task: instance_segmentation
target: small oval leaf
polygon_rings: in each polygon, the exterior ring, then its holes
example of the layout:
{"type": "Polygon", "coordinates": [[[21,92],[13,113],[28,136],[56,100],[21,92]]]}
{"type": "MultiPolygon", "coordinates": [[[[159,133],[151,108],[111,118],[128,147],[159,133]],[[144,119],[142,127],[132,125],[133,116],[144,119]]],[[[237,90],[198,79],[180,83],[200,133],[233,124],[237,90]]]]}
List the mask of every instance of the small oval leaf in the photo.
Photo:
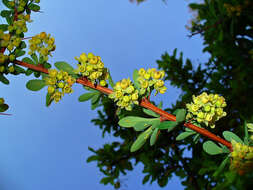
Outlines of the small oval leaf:
{"type": "Polygon", "coordinates": [[[153,132],[150,139],[150,146],[153,146],[155,143],[159,134],[159,132],[158,134],[159,130],[157,127],[153,132]]]}
{"type": "Polygon", "coordinates": [[[92,98],[95,94],[96,93],[86,93],[84,94],[83,94],[77,99],[81,102],[83,102],[88,100],[92,98]]]}
{"type": "Polygon", "coordinates": [[[232,139],[236,141],[237,142],[242,143],[240,144],[245,144],[243,142],[237,135],[230,131],[224,131],[223,134],[224,138],[228,141],[231,142],[232,139]]]}
{"type": "Polygon", "coordinates": [[[211,155],[215,155],[223,153],[223,152],[222,148],[218,146],[218,145],[211,141],[206,141],[203,145],[203,150],[204,148],[205,152],[211,155]]]}
{"type": "Polygon", "coordinates": [[[184,132],[180,134],[176,137],[176,140],[182,140],[192,135],[196,134],[196,132],[184,132]]]}
{"type": "Polygon", "coordinates": [[[72,66],[65,62],[61,61],[62,62],[57,62],[54,64],[57,69],[65,71],[70,74],[75,74],[74,69],[72,66]]]}
{"type": "Polygon", "coordinates": [[[27,89],[34,91],[38,91],[42,89],[42,88],[46,86],[45,81],[43,80],[38,79],[35,79],[28,81],[26,84],[27,89]]]}

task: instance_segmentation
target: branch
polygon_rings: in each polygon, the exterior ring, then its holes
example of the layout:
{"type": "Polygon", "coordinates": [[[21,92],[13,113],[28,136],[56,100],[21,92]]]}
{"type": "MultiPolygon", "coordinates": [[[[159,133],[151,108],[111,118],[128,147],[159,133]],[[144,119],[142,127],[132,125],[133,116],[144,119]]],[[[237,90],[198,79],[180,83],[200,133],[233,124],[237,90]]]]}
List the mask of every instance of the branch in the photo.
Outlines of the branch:
{"type": "MultiPolygon", "coordinates": [[[[184,126],[190,129],[195,131],[200,134],[209,138],[224,145],[230,149],[230,151],[232,151],[232,147],[231,143],[219,137],[205,129],[201,128],[190,123],[184,123],[184,126]]],[[[145,98],[141,100],[140,105],[141,106],[153,111],[158,114],[162,117],[167,120],[176,121],[176,116],[172,115],[161,109],[152,104],[147,98],[145,98]]],[[[81,77],[75,81],[78,83],[83,85],[97,90],[107,95],[108,95],[114,92],[112,90],[108,88],[97,85],[92,84],[88,79],[84,77],[81,77]]],[[[13,63],[38,71],[48,74],[48,69],[43,68],[42,66],[38,66],[30,64],[17,60],[16,59],[13,63]]]]}

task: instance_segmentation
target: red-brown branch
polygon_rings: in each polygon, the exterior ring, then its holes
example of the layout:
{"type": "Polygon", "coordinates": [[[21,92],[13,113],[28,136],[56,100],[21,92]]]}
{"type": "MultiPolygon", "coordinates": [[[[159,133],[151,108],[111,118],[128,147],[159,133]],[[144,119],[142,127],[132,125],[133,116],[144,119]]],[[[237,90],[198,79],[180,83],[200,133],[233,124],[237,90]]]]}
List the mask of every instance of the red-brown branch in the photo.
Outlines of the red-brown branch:
{"type": "MultiPolygon", "coordinates": [[[[219,137],[205,129],[201,128],[190,123],[184,123],[184,126],[195,131],[200,134],[209,138],[224,145],[230,149],[232,152],[232,147],[231,143],[219,137]]],[[[141,106],[148,109],[153,111],[161,116],[161,121],[169,120],[174,121],[176,121],[176,116],[172,115],[161,109],[152,104],[147,98],[145,98],[141,100],[140,105],[141,106]]],[[[87,78],[83,77],[82,77],[78,79],[77,78],[76,82],[85,86],[98,90],[103,93],[107,95],[108,95],[114,92],[110,89],[99,85],[95,85],[90,82],[87,78]]],[[[32,65],[21,61],[15,60],[14,63],[28,68],[48,74],[48,69],[46,69],[41,66],[32,65]]]]}

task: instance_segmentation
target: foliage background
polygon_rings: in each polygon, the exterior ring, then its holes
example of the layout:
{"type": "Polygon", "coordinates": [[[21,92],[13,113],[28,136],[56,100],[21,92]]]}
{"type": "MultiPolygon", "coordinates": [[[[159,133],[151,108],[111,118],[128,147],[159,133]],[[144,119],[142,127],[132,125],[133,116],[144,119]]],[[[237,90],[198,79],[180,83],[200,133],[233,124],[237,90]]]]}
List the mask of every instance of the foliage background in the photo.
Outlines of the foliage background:
{"type": "MultiPolygon", "coordinates": [[[[92,154],[86,147],[100,148],[103,144],[119,139],[107,134],[102,140],[100,130],[89,121],[97,116],[96,111],[91,111],[89,103],[78,103],[77,98],[84,91],[77,84],[73,95],[64,97],[63,101],[48,108],[44,107],[46,90],[34,93],[25,89],[25,84],[29,77],[14,76],[8,76],[11,82],[10,86],[0,86],[1,94],[11,107],[7,112],[14,115],[9,117],[5,116],[1,118],[0,139],[0,145],[1,157],[0,161],[1,173],[0,188],[5,190],[54,189],[69,189],[96,188],[111,189],[111,187],[98,184],[102,176],[94,163],[87,164],[85,160],[92,154]]],[[[63,3],[59,0],[41,2],[42,14],[32,14],[34,22],[30,24],[28,37],[43,31],[51,33],[56,39],[57,48],[52,59],[53,62],[63,60],[76,64],[73,58],[83,52],[91,52],[100,55],[116,81],[124,77],[131,76],[133,69],[143,67],[158,67],[155,63],[165,51],[172,52],[175,47],[184,52],[185,57],[192,58],[194,64],[207,60],[207,55],[201,52],[202,45],[199,37],[187,38],[189,32],[184,28],[190,18],[187,6],[188,2],[182,1],[172,1],[167,4],[157,1],[148,1],[138,6],[127,1],[109,0],[100,1],[96,0],[77,0],[73,3],[63,3]]],[[[153,183],[151,187],[147,185],[143,187],[141,183],[143,176],[141,172],[143,167],[140,163],[127,177],[122,177],[123,188],[136,189],[157,189],[157,184],[153,183]]],[[[167,107],[178,98],[180,90],[170,87],[167,94],[155,98],[156,103],[162,99],[167,107]]],[[[176,177],[167,186],[180,188],[180,182],[176,177]]],[[[0,4],[1,10],[4,6],[0,4]]]]}

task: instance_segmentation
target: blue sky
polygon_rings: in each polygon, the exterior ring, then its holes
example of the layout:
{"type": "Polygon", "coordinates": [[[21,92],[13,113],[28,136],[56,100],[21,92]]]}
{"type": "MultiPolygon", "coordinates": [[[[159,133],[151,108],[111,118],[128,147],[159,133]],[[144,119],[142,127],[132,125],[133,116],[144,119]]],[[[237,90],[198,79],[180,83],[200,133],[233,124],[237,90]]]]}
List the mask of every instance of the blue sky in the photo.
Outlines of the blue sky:
{"type": "MultiPolygon", "coordinates": [[[[111,142],[118,139],[108,135],[103,139],[99,129],[89,121],[97,116],[97,111],[90,110],[90,102],[78,103],[78,97],[85,92],[79,84],[74,85],[74,94],[65,96],[58,104],[53,103],[49,108],[45,107],[46,88],[38,92],[31,92],[25,88],[26,82],[34,77],[8,76],[11,82],[10,86],[0,85],[1,95],[11,107],[8,111],[13,116],[1,116],[0,129],[0,190],[52,190],[59,189],[63,190],[100,189],[109,190],[113,187],[99,184],[102,175],[94,162],[87,164],[86,160],[91,154],[87,147],[99,148],[105,143],[111,142]]],[[[56,40],[56,49],[49,61],[53,63],[57,61],[65,61],[76,67],[75,56],[79,56],[83,52],[92,52],[96,55],[100,55],[106,67],[108,67],[115,81],[132,76],[132,71],[136,68],[149,68],[156,67],[156,60],[166,51],[171,53],[175,47],[184,52],[184,56],[192,59],[196,64],[207,59],[207,55],[202,53],[202,40],[198,37],[188,38],[185,26],[191,17],[187,6],[188,2],[183,0],[177,1],[168,1],[166,5],[161,1],[150,0],[138,6],[126,0],[77,0],[69,1],[57,0],[51,1],[41,1],[41,9],[43,13],[32,14],[33,23],[29,24],[29,31],[26,36],[32,36],[42,31],[50,33],[56,40]]],[[[122,176],[123,189],[139,189],[146,190],[159,189],[157,183],[142,185],[142,165],[140,164],[126,176],[122,176]]],[[[164,96],[159,95],[154,99],[158,101],[163,100],[166,107],[177,100],[180,90],[171,87],[167,82],[168,91],[164,96]]],[[[183,189],[178,178],[174,177],[168,184],[166,188],[183,189]]],[[[4,7],[0,3],[0,10],[4,7]]]]}

